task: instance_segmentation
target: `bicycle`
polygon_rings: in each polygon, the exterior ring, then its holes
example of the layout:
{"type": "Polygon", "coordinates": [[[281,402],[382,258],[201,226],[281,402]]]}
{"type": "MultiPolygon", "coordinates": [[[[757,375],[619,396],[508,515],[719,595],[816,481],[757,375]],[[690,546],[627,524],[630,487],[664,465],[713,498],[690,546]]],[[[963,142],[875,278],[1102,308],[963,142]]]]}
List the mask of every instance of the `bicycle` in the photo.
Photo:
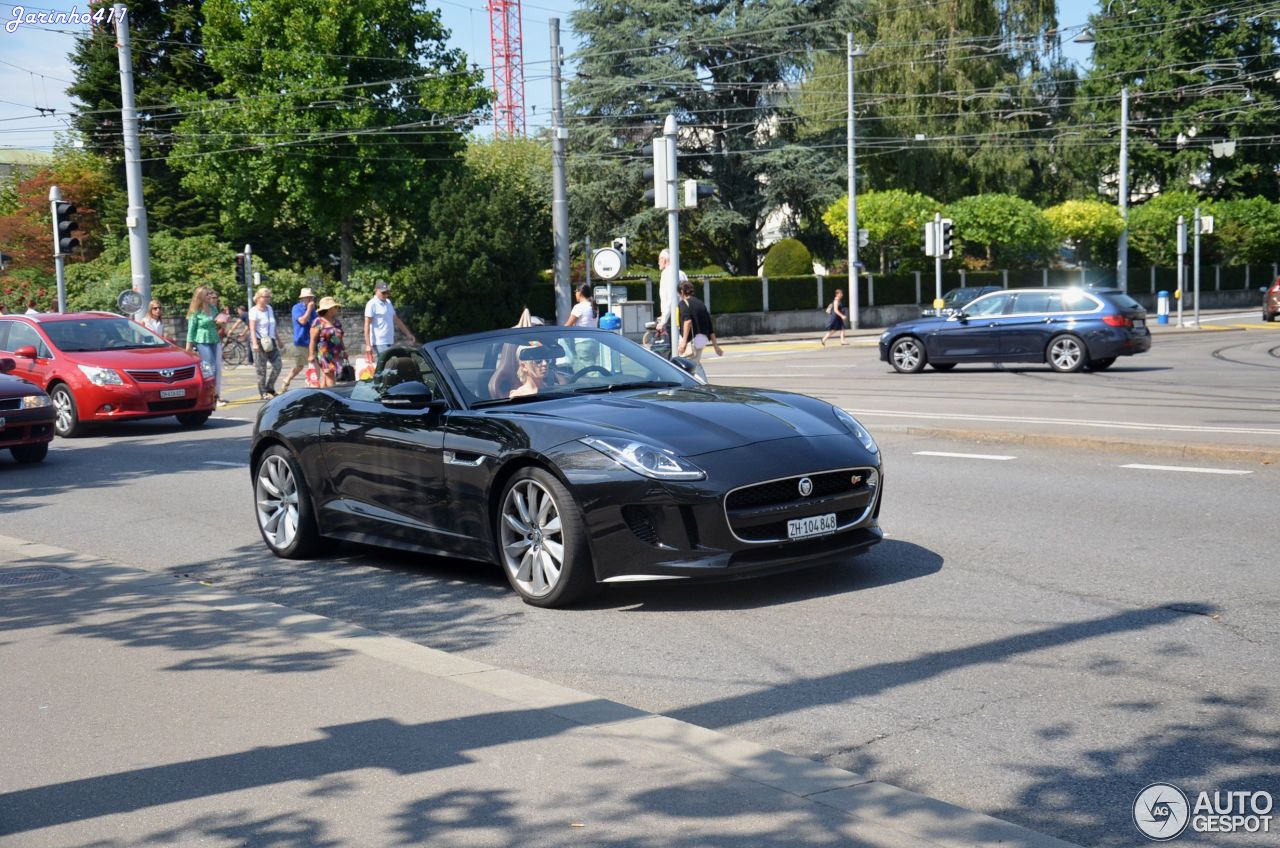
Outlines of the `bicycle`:
{"type": "Polygon", "coordinates": [[[234,367],[244,364],[248,358],[248,349],[245,343],[241,340],[229,338],[223,341],[223,360],[225,364],[234,367]]]}

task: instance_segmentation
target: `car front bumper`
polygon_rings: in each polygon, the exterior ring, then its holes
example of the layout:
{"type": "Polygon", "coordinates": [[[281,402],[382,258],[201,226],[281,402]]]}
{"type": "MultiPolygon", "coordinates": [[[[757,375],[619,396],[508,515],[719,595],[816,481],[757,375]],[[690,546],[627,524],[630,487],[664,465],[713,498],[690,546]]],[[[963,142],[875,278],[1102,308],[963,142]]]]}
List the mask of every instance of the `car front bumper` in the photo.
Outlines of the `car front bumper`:
{"type": "Polygon", "coordinates": [[[90,384],[72,387],[79,417],[82,422],[105,422],[119,420],[167,416],[191,412],[212,411],[216,403],[216,385],[213,379],[197,377],[172,384],[157,384],[144,387],[134,384],[101,386],[90,384]],[[162,392],[174,392],[183,391],[182,397],[163,397],[162,392]]]}
{"type": "Polygon", "coordinates": [[[24,445],[45,443],[53,440],[54,432],[55,409],[51,406],[19,410],[0,410],[0,450],[24,445]]]}
{"type": "Polygon", "coordinates": [[[796,437],[689,458],[708,473],[706,481],[666,482],[651,480],[621,469],[589,447],[569,448],[575,456],[557,458],[584,513],[598,581],[617,582],[663,579],[732,579],[843,561],[881,541],[883,535],[877,521],[883,495],[883,476],[878,454],[867,453],[853,436],[796,437]],[[838,473],[861,478],[862,484],[842,493],[792,498],[785,503],[731,510],[725,500],[729,492],[769,481],[785,487],[804,476],[815,478],[838,473]],[[837,531],[789,542],[785,527],[790,519],[836,514],[837,531]]]}

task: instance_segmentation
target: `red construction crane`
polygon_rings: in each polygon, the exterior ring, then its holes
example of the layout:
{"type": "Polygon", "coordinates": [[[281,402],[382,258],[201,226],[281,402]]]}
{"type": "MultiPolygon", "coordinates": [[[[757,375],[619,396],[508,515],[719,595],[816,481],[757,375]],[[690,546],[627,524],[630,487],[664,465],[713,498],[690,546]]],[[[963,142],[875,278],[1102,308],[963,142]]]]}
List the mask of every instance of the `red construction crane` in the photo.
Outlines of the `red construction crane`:
{"type": "Polygon", "coordinates": [[[492,70],[495,99],[493,110],[495,135],[524,136],[526,132],[525,112],[521,12],[520,0],[489,0],[492,70]]]}

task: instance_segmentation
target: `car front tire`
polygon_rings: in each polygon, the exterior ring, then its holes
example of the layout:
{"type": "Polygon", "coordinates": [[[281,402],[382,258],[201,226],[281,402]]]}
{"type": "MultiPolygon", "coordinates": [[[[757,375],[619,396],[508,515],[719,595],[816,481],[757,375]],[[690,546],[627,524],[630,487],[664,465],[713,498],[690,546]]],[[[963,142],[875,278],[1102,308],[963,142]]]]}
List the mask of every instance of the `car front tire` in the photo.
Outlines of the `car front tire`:
{"type": "Polygon", "coordinates": [[[914,336],[905,336],[894,341],[889,350],[889,359],[893,368],[900,373],[917,373],[922,370],[928,360],[922,342],[914,336]]]}
{"type": "Polygon", "coordinates": [[[75,400],[68,386],[60,383],[49,392],[51,401],[55,411],[55,434],[64,438],[75,437],[83,432],[83,428],[79,421],[75,400]]]}
{"type": "Polygon", "coordinates": [[[279,445],[273,445],[261,456],[253,475],[254,484],[255,514],[262,538],[272,552],[281,558],[296,559],[308,558],[319,548],[320,537],[308,486],[297,461],[287,449],[279,445]]]}
{"type": "Polygon", "coordinates": [[[499,560],[511,585],[526,603],[540,607],[561,607],[581,598],[595,588],[594,571],[586,538],[585,522],[578,506],[565,486],[552,474],[542,468],[530,467],[518,470],[505,487],[495,519],[499,560]]]}
{"type": "Polygon", "coordinates": [[[1061,334],[1051,339],[1046,352],[1046,361],[1053,370],[1062,373],[1078,372],[1085,364],[1087,360],[1087,351],[1083,342],[1079,337],[1068,334],[1061,334]]]}
{"type": "Polygon", "coordinates": [[[20,464],[32,464],[41,462],[46,458],[49,447],[48,441],[37,444],[20,445],[10,448],[10,452],[14,460],[20,464]]]}

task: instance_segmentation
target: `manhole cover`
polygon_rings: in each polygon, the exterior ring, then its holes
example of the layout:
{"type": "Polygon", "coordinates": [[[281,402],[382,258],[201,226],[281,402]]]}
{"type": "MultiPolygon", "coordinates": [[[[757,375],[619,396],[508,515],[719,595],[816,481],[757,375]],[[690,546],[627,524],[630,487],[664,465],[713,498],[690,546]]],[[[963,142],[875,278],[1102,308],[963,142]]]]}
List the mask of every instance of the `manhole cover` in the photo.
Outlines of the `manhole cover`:
{"type": "Polygon", "coordinates": [[[54,567],[31,567],[16,569],[0,570],[0,585],[12,586],[17,585],[25,585],[65,580],[70,577],[69,573],[62,569],[54,567]]]}

